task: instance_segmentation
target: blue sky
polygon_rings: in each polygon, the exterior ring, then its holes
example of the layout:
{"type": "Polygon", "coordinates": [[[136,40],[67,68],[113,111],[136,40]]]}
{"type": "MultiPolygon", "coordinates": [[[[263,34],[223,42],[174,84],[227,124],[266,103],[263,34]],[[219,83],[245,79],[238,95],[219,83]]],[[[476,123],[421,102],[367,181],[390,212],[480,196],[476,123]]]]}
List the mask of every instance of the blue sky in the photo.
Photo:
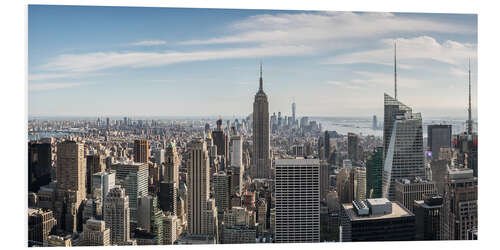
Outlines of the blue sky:
{"type": "Polygon", "coordinates": [[[473,107],[476,111],[477,55],[477,15],[326,12],[199,9],[51,6],[31,5],[28,10],[28,77],[29,115],[136,116],[246,116],[252,112],[253,97],[258,88],[258,73],[259,61],[263,61],[264,88],[270,99],[270,111],[290,114],[292,98],[296,99],[298,116],[366,116],[383,114],[383,92],[393,94],[393,42],[398,45],[398,98],[426,117],[453,116],[465,116],[467,101],[467,68],[469,56],[471,60],[473,91],[473,107]]]}

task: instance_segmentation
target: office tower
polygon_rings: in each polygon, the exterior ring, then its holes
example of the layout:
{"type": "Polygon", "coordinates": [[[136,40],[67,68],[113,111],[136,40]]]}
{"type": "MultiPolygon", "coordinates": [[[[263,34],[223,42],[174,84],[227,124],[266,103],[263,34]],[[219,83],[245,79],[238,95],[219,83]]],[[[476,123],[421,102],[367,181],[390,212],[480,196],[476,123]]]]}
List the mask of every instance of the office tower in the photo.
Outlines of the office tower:
{"type": "Polygon", "coordinates": [[[217,148],[217,155],[223,156],[225,160],[229,160],[229,144],[228,137],[224,130],[222,128],[222,119],[218,119],[216,123],[217,127],[216,128],[212,133],[213,142],[214,144],[217,148]]]}
{"type": "MultiPolygon", "coordinates": [[[[383,177],[383,188],[382,190],[383,196],[393,201],[395,197],[395,180],[403,178],[413,179],[414,178],[425,178],[425,170],[423,144],[422,129],[422,119],[420,113],[412,113],[411,109],[385,93],[385,108],[389,116],[393,122],[390,126],[391,131],[389,143],[384,139],[384,143],[387,143],[387,149],[385,155],[383,177]]],[[[384,131],[387,129],[384,126],[384,131]]]]}
{"type": "Polygon", "coordinates": [[[83,202],[82,219],[82,223],[84,223],[89,219],[93,219],[91,218],[97,219],[101,219],[102,217],[102,205],[100,201],[95,200],[91,199],[88,199],[83,202]]]}
{"type": "Polygon", "coordinates": [[[177,216],[170,214],[166,214],[168,215],[163,217],[163,241],[165,245],[173,245],[174,243],[177,239],[177,216]]]}
{"type": "Polygon", "coordinates": [[[292,104],[292,119],[294,125],[296,121],[296,106],[295,99],[292,104]]]}
{"type": "Polygon", "coordinates": [[[325,200],[327,195],[329,191],[329,165],[325,160],[321,160],[323,161],[320,161],[320,200],[325,200]]]}
{"type": "Polygon", "coordinates": [[[40,188],[42,186],[49,184],[51,180],[51,166],[52,162],[51,155],[51,143],[37,143],[29,142],[28,145],[28,190],[32,192],[37,192],[40,188]]]}
{"type": "Polygon", "coordinates": [[[90,155],[87,155],[86,160],[86,184],[87,194],[92,194],[93,175],[97,173],[99,173],[105,171],[106,169],[105,157],[103,155],[99,154],[94,154],[90,155]]]}
{"type": "Polygon", "coordinates": [[[325,158],[328,162],[329,163],[333,163],[329,160],[331,159],[330,153],[331,155],[330,137],[330,135],[328,131],[326,130],[324,134],[324,152],[325,158]]]}
{"type": "Polygon", "coordinates": [[[249,225],[250,223],[251,212],[246,209],[247,208],[234,206],[230,209],[225,211],[223,217],[223,223],[224,227],[232,227],[236,225],[249,225]]]}
{"type": "Polygon", "coordinates": [[[177,151],[176,144],[174,140],[173,142],[169,143],[166,149],[165,154],[165,159],[166,163],[165,167],[165,171],[163,174],[163,180],[169,182],[173,182],[177,184],[177,186],[179,185],[178,174],[178,169],[181,163],[179,155],[177,151]]]}
{"type": "Polygon", "coordinates": [[[348,173],[346,168],[341,168],[341,169],[337,175],[336,182],[336,189],[340,203],[348,203],[352,201],[352,197],[350,197],[349,186],[349,173],[348,173]]]}
{"type": "Polygon", "coordinates": [[[130,218],[129,197],[125,194],[125,190],[119,186],[115,186],[109,191],[107,196],[104,202],[104,219],[106,227],[110,229],[111,235],[111,245],[127,245],[130,240],[130,218]]]}
{"type": "MultiPolygon", "coordinates": [[[[94,200],[98,201],[102,205],[110,189],[114,187],[116,183],[116,174],[117,173],[109,171],[111,172],[102,172],[93,174],[92,179],[92,188],[93,192],[92,196],[94,200]]],[[[101,215],[102,213],[102,208],[101,210],[101,215]]]]}
{"type": "Polygon", "coordinates": [[[188,151],[189,155],[188,162],[188,172],[187,176],[188,194],[187,198],[188,208],[188,232],[192,234],[206,234],[206,232],[202,231],[203,211],[206,210],[207,201],[209,198],[209,184],[210,180],[209,171],[209,164],[208,153],[205,141],[202,139],[195,139],[190,143],[188,151]]]}
{"type": "Polygon", "coordinates": [[[263,89],[262,68],[262,64],[260,64],[260,78],[259,91],[256,93],[253,105],[253,145],[252,166],[252,170],[251,174],[253,178],[269,178],[271,173],[270,140],[269,109],[269,103],[268,98],[263,89]]]}
{"type": "Polygon", "coordinates": [[[428,195],[437,194],[437,191],[435,183],[431,181],[424,179],[416,178],[414,179],[400,179],[396,180],[395,187],[395,200],[399,202],[404,206],[410,211],[413,212],[414,201],[421,200],[423,199],[424,195],[428,195]]]}
{"type": "Polygon", "coordinates": [[[149,161],[149,141],[144,139],[136,139],[138,140],[134,140],[134,160],[135,162],[144,163],[148,163],[149,161]]]}
{"type": "Polygon", "coordinates": [[[231,207],[231,185],[232,187],[231,180],[231,175],[228,175],[224,172],[222,171],[213,175],[214,189],[215,204],[217,208],[218,213],[222,214],[223,212],[231,207]]]}
{"type": "Polygon", "coordinates": [[[320,184],[319,171],[320,165],[318,159],[276,159],[275,164],[276,173],[275,180],[276,208],[276,222],[275,243],[281,243],[306,242],[319,242],[319,219],[320,184]]]}
{"type": "Polygon", "coordinates": [[[233,195],[236,193],[241,193],[242,187],[243,177],[244,171],[244,167],[242,159],[242,154],[243,150],[242,145],[242,139],[241,135],[232,135],[231,138],[231,162],[232,184],[232,189],[231,191],[233,195]]]}
{"type": "Polygon", "coordinates": [[[71,247],[72,245],[72,239],[70,235],[63,237],[56,235],[49,235],[47,241],[42,245],[45,247],[49,246],[52,247],[59,247],[57,246],[66,247],[71,247]]]}
{"type": "Polygon", "coordinates": [[[202,215],[201,230],[202,234],[207,235],[214,235],[218,243],[219,236],[218,227],[218,213],[217,208],[215,205],[215,200],[213,199],[208,199],[206,202],[206,209],[202,211],[202,215]]]}
{"type": "Polygon", "coordinates": [[[414,240],[415,234],[415,218],[414,214],[398,203],[392,202],[385,198],[380,198],[376,199],[368,199],[364,201],[354,201],[351,203],[344,203],[341,207],[341,224],[342,228],[341,241],[346,242],[375,241],[409,241],[414,240]]]}
{"type": "Polygon", "coordinates": [[[101,220],[90,219],[86,221],[86,222],[83,228],[83,246],[111,246],[110,229],[105,227],[105,222],[101,220]]]}
{"type": "MultiPolygon", "coordinates": [[[[154,151],[154,156],[156,165],[162,168],[163,164],[165,164],[165,156],[166,152],[165,149],[161,148],[159,148],[154,151]]],[[[163,177],[162,175],[161,177],[163,177]]]]}
{"type": "Polygon", "coordinates": [[[261,198],[257,200],[256,205],[256,215],[258,224],[259,232],[263,232],[267,231],[267,215],[268,205],[265,198],[261,198]]]}
{"type": "Polygon", "coordinates": [[[48,237],[53,231],[57,223],[55,219],[51,210],[41,209],[42,208],[37,209],[29,208],[28,211],[28,246],[42,246],[45,241],[47,241],[48,237]]]}
{"type": "Polygon", "coordinates": [[[255,207],[255,192],[247,191],[241,195],[241,205],[250,211],[253,211],[255,207]]]}
{"type": "Polygon", "coordinates": [[[58,222],[57,227],[59,229],[63,229],[67,232],[75,232],[80,229],[81,223],[79,213],[81,213],[82,203],[86,195],[85,181],[86,177],[86,168],[83,144],[73,141],[64,141],[57,144],[57,163],[56,170],[57,186],[55,208],[54,213],[55,217],[58,222]]]}
{"type": "Polygon", "coordinates": [[[111,168],[112,170],[116,171],[116,184],[121,186],[124,190],[129,199],[130,219],[130,225],[134,230],[137,223],[137,218],[136,213],[138,200],[140,196],[144,196],[148,194],[148,167],[146,163],[126,162],[119,162],[112,165],[111,168]]]}
{"type": "Polygon", "coordinates": [[[352,133],[348,133],[348,157],[351,161],[356,162],[359,160],[358,157],[359,136],[356,134],[352,133]]]}
{"type": "Polygon", "coordinates": [[[441,196],[431,195],[424,195],[423,200],[419,200],[414,202],[414,211],[416,222],[416,233],[415,240],[441,240],[441,216],[443,203],[443,199],[441,196]]]}
{"type": "Polygon", "coordinates": [[[444,200],[442,217],[443,221],[442,228],[442,240],[463,240],[467,239],[467,232],[478,227],[477,192],[477,177],[473,177],[473,170],[469,169],[463,169],[453,168],[448,170],[448,175],[446,180],[445,193],[443,197],[444,200]]]}
{"type": "Polygon", "coordinates": [[[165,181],[160,183],[160,190],[159,197],[161,210],[165,212],[170,212],[171,214],[176,215],[177,209],[177,190],[178,192],[177,184],[174,182],[165,182],[165,181]]]}
{"type": "Polygon", "coordinates": [[[376,147],[373,151],[368,159],[366,163],[366,193],[367,191],[366,198],[382,198],[382,186],[383,164],[383,147],[376,147]]]}
{"type": "Polygon", "coordinates": [[[375,130],[379,129],[378,128],[377,116],[375,115],[373,115],[372,129],[375,130]]]}
{"type": "Polygon", "coordinates": [[[362,167],[355,167],[350,170],[349,184],[349,189],[351,193],[353,193],[349,196],[352,197],[352,200],[365,200],[366,198],[366,168],[362,167]]]}
{"type": "Polygon", "coordinates": [[[302,130],[306,129],[307,125],[308,127],[309,122],[308,117],[302,117],[300,120],[300,125],[301,129],[304,129],[302,130]]]}
{"type": "Polygon", "coordinates": [[[431,153],[432,160],[438,160],[441,147],[442,148],[451,148],[452,134],[452,129],[451,125],[428,125],[428,137],[427,141],[428,145],[428,149],[431,153]]]}
{"type": "Polygon", "coordinates": [[[106,119],[106,128],[109,129],[110,127],[110,120],[108,116],[106,119]]]}
{"type": "Polygon", "coordinates": [[[158,201],[153,196],[149,195],[144,195],[146,196],[142,196],[138,199],[137,216],[137,228],[139,228],[145,230],[146,232],[150,232],[153,225],[152,222],[153,222],[154,212],[154,208],[155,204],[157,206],[158,201]]]}

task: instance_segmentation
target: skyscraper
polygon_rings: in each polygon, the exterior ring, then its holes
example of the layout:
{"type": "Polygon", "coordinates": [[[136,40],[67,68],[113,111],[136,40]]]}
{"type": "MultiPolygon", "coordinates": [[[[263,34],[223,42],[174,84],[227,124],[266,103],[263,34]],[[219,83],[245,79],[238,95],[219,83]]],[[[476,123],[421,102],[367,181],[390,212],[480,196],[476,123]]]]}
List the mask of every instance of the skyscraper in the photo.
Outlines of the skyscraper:
{"type": "Polygon", "coordinates": [[[320,198],[321,200],[325,200],[327,195],[329,191],[329,165],[325,160],[321,160],[323,161],[320,161],[320,198]]]}
{"type": "Polygon", "coordinates": [[[230,209],[231,205],[231,176],[222,171],[213,175],[214,189],[215,204],[217,208],[217,210],[219,214],[223,214],[225,210],[230,209]]]}
{"type": "Polygon", "coordinates": [[[275,162],[276,171],[275,182],[276,204],[275,233],[275,243],[319,242],[320,208],[320,181],[319,177],[320,171],[319,159],[277,159],[275,162]]]}
{"type": "Polygon", "coordinates": [[[477,177],[473,177],[473,169],[457,168],[451,168],[448,172],[445,189],[442,218],[442,240],[463,240],[467,239],[467,233],[478,226],[478,209],[477,205],[478,193],[478,181],[477,177]]]}
{"type": "Polygon", "coordinates": [[[187,182],[188,188],[188,195],[187,199],[188,207],[188,232],[192,234],[207,234],[202,229],[203,213],[207,208],[207,201],[209,198],[209,184],[210,180],[209,171],[209,162],[208,153],[205,141],[202,139],[194,139],[189,146],[188,171],[188,178],[187,182]]]}
{"type": "Polygon", "coordinates": [[[232,178],[231,185],[232,183],[231,192],[233,195],[237,191],[237,193],[241,193],[242,187],[243,177],[244,171],[244,167],[242,159],[242,139],[241,135],[235,135],[231,136],[231,170],[232,178]]]}
{"type": "Polygon", "coordinates": [[[180,160],[178,152],[177,153],[176,143],[177,142],[173,141],[168,144],[168,145],[165,151],[165,170],[163,173],[163,180],[168,182],[172,182],[177,184],[177,186],[179,185],[178,176],[178,169],[180,165],[180,160]]]}
{"type": "Polygon", "coordinates": [[[383,164],[383,147],[376,147],[373,151],[368,159],[366,163],[366,193],[367,191],[366,198],[382,198],[382,186],[383,164]]]}
{"type": "Polygon", "coordinates": [[[443,199],[441,196],[431,195],[425,195],[422,200],[416,200],[414,203],[414,212],[416,220],[416,235],[415,240],[441,240],[441,216],[443,203],[443,199]]]}
{"type": "Polygon", "coordinates": [[[178,192],[177,184],[174,182],[165,182],[165,181],[160,183],[160,191],[159,195],[160,205],[161,209],[165,212],[169,212],[174,215],[176,215],[177,207],[177,190],[178,192]]]}
{"type": "Polygon", "coordinates": [[[148,163],[149,161],[149,140],[139,139],[138,140],[134,140],[134,161],[137,162],[144,163],[148,163]]]}
{"type": "Polygon", "coordinates": [[[268,98],[263,89],[262,69],[262,65],[261,63],[260,72],[260,79],[259,90],[256,94],[253,106],[253,144],[252,167],[252,178],[269,178],[270,176],[271,161],[270,154],[270,140],[269,107],[269,103],[268,98]]]}
{"type": "Polygon", "coordinates": [[[383,187],[382,192],[384,197],[394,201],[395,195],[395,180],[403,178],[411,179],[418,178],[425,179],[424,151],[423,150],[422,119],[420,113],[412,113],[410,108],[386,94],[384,94],[385,102],[385,115],[384,119],[390,121],[384,129],[384,142],[386,145],[383,176],[383,187]],[[390,134],[386,133],[387,127],[390,127],[390,134]]]}
{"type": "Polygon", "coordinates": [[[67,232],[75,232],[81,229],[81,223],[79,213],[81,213],[82,203],[86,195],[86,189],[85,184],[86,180],[86,168],[83,144],[73,141],[62,141],[57,146],[57,165],[56,170],[57,186],[55,207],[54,214],[58,223],[57,227],[63,229],[67,232]]]}
{"type": "Polygon", "coordinates": [[[138,200],[140,196],[144,196],[148,194],[148,173],[149,169],[146,163],[128,162],[119,162],[111,166],[112,170],[116,171],[116,180],[117,184],[124,188],[125,192],[128,197],[129,201],[130,215],[130,225],[134,230],[137,223],[137,217],[136,215],[138,200]]]}
{"type": "Polygon", "coordinates": [[[425,195],[430,195],[437,194],[437,189],[435,183],[431,181],[423,179],[415,178],[417,179],[402,179],[396,180],[395,187],[395,200],[399,202],[409,210],[414,213],[413,207],[414,209],[414,202],[419,200],[423,200],[425,195]]]}
{"type": "Polygon", "coordinates": [[[90,154],[92,155],[87,155],[86,160],[86,184],[87,194],[91,194],[92,192],[92,182],[93,176],[95,173],[99,173],[105,171],[106,169],[105,157],[103,155],[99,154],[90,154]]]}
{"type": "Polygon", "coordinates": [[[359,136],[357,134],[353,133],[348,133],[348,157],[352,162],[356,162],[359,160],[358,157],[359,136]]]}
{"type": "Polygon", "coordinates": [[[111,229],[111,245],[126,245],[130,240],[130,220],[129,197],[125,194],[125,190],[118,186],[116,186],[110,190],[105,200],[104,205],[104,220],[107,228],[111,229]]]}
{"type": "Polygon", "coordinates": [[[293,126],[296,122],[296,106],[295,99],[292,104],[292,120],[293,124],[292,124],[293,126]]]}
{"type": "Polygon", "coordinates": [[[48,237],[53,231],[57,223],[55,219],[51,210],[29,208],[28,211],[28,246],[34,246],[32,245],[42,246],[45,241],[47,241],[48,237]]]}
{"type": "Polygon", "coordinates": [[[365,200],[366,198],[366,168],[362,167],[353,167],[350,172],[349,183],[349,190],[351,193],[350,197],[352,197],[352,200],[365,200]]]}
{"type": "Polygon", "coordinates": [[[428,143],[428,149],[432,154],[432,160],[439,160],[439,154],[441,148],[451,148],[452,134],[452,129],[451,125],[437,125],[429,125],[427,135],[428,133],[427,145],[428,143]]]}
{"type": "Polygon", "coordinates": [[[52,162],[51,155],[51,143],[35,143],[29,142],[28,145],[28,190],[33,192],[37,192],[40,188],[42,186],[49,184],[51,179],[51,166],[52,162]]]}
{"type": "Polygon", "coordinates": [[[325,159],[328,161],[326,162],[330,162],[330,136],[328,131],[326,130],[325,129],[324,139],[325,151],[324,149],[325,159]]]}

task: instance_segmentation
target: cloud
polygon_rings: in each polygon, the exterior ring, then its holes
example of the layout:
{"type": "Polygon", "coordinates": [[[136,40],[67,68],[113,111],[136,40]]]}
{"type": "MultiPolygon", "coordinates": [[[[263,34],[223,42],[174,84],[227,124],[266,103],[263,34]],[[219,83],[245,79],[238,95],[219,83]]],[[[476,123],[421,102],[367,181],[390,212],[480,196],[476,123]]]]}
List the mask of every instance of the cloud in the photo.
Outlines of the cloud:
{"type": "Polygon", "coordinates": [[[230,27],[234,34],[223,36],[181,42],[182,45],[195,45],[241,43],[280,44],[308,45],[321,43],[326,46],[336,45],[348,39],[354,42],[363,42],[355,39],[371,37],[379,37],[390,34],[408,34],[418,32],[433,32],[463,34],[470,34],[475,32],[474,27],[453,23],[448,23],[441,20],[421,17],[396,15],[389,13],[363,13],[341,12],[320,12],[318,13],[283,14],[272,15],[268,14],[251,16],[239,22],[233,23],[230,27]]]}
{"type": "Polygon", "coordinates": [[[141,41],[133,43],[129,43],[128,45],[133,46],[156,46],[165,45],[168,44],[164,41],[162,40],[143,40],[145,41],[141,41]]]}
{"type": "Polygon", "coordinates": [[[202,61],[235,58],[255,58],[271,56],[292,56],[305,55],[314,52],[314,49],[306,46],[268,46],[266,47],[257,47],[226,49],[197,51],[191,52],[103,52],[83,54],[67,54],[61,55],[51,60],[47,63],[41,66],[42,69],[48,70],[70,72],[89,72],[120,67],[140,68],[147,67],[157,67],[176,63],[202,61]]]}
{"type": "MultiPolygon", "coordinates": [[[[342,64],[369,63],[387,65],[393,65],[394,45],[394,41],[396,42],[398,63],[400,59],[406,62],[402,67],[410,68],[415,67],[411,63],[418,63],[419,60],[431,60],[452,65],[462,65],[467,61],[469,57],[473,58],[477,58],[477,46],[474,44],[464,43],[448,40],[440,43],[432,37],[426,36],[420,36],[411,38],[383,39],[379,41],[381,48],[377,49],[361,51],[339,55],[328,59],[323,63],[330,64],[342,64]]],[[[397,64],[401,67],[402,65],[397,64]]]]}
{"type": "Polygon", "coordinates": [[[42,91],[55,89],[68,88],[86,85],[89,83],[78,82],[54,82],[50,83],[37,83],[31,84],[31,82],[28,86],[30,91],[42,91]]]}

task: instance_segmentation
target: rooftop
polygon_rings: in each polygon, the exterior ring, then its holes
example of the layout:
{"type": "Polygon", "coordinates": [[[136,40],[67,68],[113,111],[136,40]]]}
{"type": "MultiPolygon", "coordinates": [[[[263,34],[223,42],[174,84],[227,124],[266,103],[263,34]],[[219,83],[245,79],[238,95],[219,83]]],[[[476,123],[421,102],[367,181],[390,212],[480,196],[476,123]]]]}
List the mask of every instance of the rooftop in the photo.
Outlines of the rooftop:
{"type": "MultiPolygon", "coordinates": [[[[392,204],[392,213],[383,215],[377,215],[359,216],[354,208],[352,203],[348,203],[342,204],[343,207],[351,221],[375,220],[379,220],[395,218],[414,216],[415,215],[402,206],[395,202],[391,202],[392,204]]],[[[379,203],[384,204],[381,202],[385,202],[386,199],[382,198],[378,199],[370,199],[370,202],[377,204],[379,203]]]]}

